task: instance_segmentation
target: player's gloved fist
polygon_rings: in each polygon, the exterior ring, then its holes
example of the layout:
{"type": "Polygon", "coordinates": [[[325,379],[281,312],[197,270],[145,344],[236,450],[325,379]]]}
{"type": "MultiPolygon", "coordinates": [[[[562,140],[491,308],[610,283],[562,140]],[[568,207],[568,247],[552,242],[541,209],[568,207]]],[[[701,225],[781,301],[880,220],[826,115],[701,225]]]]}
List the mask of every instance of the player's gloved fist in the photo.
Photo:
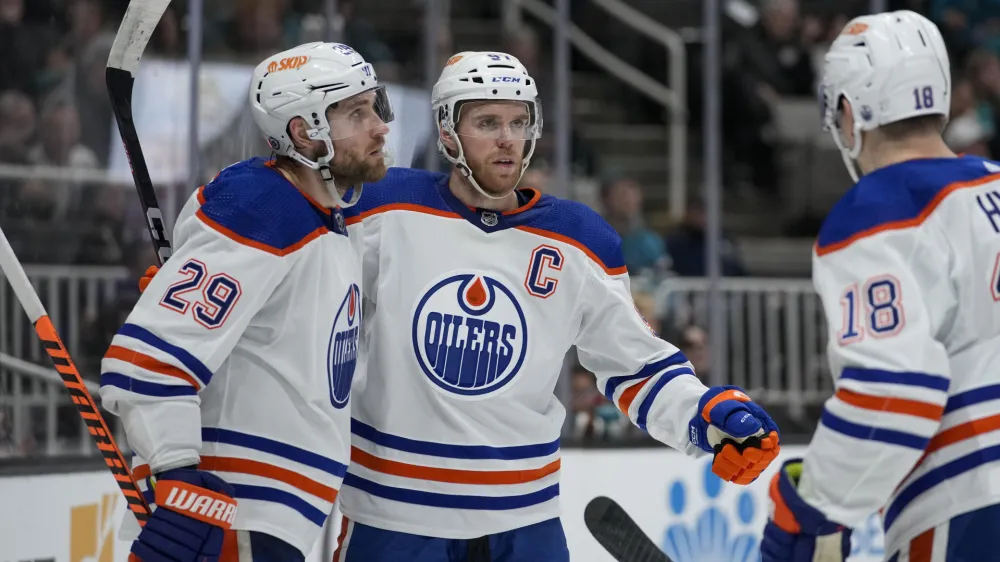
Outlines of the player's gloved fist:
{"type": "Polygon", "coordinates": [[[238,503],[233,498],[234,488],[219,477],[209,473],[192,469],[176,469],[163,472],[151,480],[155,490],[155,503],[157,507],[149,518],[131,549],[130,562],[216,562],[220,556],[225,531],[231,527],[238,503]]]}
{"type": "Polygon", "coordinates": [[[150,266],[145,272],[138,282],[140,293],[145,291],[145,290],[159,270],[158,266],[150,266]]]}
{"type": "Polygon", "coordinates": [[[714,455],[712,471],[725,481],[743,485],[753,482],[777,456],[780,450],[778,428],[768,414],[751,400],[741,389],[735,386],[718,386],[710,388],[701,398],[698,407],[699,413],[690,421],[689,438],[693,444],[714,455]]]}
{"type": "Polygon", "coordinates": [[[802,459],[792,459],[784,463],[781,470],[773,477],[770,486],[771,516],[765,528],[761,544],[762,562],[842,562],[849,556],[851,548],[851,530],[829,520],[818,510],[810,506],[799,496],[797,488],[802,471],[802,459]]]}

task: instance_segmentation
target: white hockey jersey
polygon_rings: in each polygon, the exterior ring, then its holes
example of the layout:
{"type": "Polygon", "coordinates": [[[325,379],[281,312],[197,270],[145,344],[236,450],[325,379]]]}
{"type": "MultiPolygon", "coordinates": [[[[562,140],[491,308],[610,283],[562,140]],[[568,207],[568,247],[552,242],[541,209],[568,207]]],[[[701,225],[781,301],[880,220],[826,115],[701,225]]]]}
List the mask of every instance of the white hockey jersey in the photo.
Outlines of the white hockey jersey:
{"type": "Polygon", "coordinates": [[[196,464],[233,484],[239,504],[233,528],[268,533],[309,554],[332,507],[349,461],[349,396],[356,364],[361,319],[360,256],[347,237],[343,216],[311,201],[266,162],[256,159],[231,166],[190,198],[175,227],[176,252],[153,279],[102,361],[101,395],[105,407],[122,418],[130,445],[136,453],[135,472],[140,478],[167,468],[196,464]]]}
{"type": "Polygon", "coordinates": [[[509,530],[559,517],[559,439],[566,411],[553,393],[567,351],[576,344],[582,364],[596,374],[599,387],[636,424],[660,441],[695,455],[701,451],[688,443],[688,425],[706,388],[699,382],[686,358],[674,347],[655,336],[633,306],[618,236],[595,212],[580,204],[534,193],[528,204],[506,213],[470,209],[452,195],[443,174],[393,168],[383,181],[367,186],[360,203],[349,210],[348,229],[364,226],[364,292],[368,309],[365,320],[367,372],[363,382],[354,388],[351,462],[339,500],[346,518],[379,528],[434,537],[466,539],[509,530]]]}
{"type": "Polygon", "coordinates": [[[832,520],[852,527],[882,508],[888,556],[915,537],[959,514],[1000,502],[1000,328],[1000,165],[977,158],[917,160],[889,166],[865,176],[833,209],[821,231],[814,255],[814,281],[830,325],[829,352],[837,393],[826,402],[820,425],[806,453],[800,494],[832,520]]]}

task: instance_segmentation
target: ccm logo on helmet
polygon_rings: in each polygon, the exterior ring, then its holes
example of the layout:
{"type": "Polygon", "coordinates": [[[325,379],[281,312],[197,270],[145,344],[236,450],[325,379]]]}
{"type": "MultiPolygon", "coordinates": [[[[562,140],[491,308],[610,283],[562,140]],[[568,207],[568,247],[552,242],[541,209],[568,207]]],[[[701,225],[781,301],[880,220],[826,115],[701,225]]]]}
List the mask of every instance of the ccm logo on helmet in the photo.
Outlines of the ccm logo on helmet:
{"type": "Polygon", "coordinates": [[[497,76],[492,79],[493,83],[501,82],[508,83],[520,83],[522,79],[518,77],[502,76],[497,76]]]}
{"type": "Polygon", "coordinates": [[[271,73],[292,69],[297,69],[304,65],[308,62],[309,58],[308,56],[300,56],[296,57],[290,57],[282,59],[279,61],[272,61],[268,66],[268,72],[271,73]]]}

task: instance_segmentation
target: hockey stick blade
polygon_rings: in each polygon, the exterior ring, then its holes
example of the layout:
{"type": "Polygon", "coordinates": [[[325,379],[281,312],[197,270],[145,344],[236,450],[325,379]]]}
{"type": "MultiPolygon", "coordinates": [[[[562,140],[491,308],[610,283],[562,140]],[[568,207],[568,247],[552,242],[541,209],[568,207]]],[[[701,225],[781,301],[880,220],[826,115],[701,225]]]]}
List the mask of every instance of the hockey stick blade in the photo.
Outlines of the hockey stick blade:
{"type": "Polygon", "coordinates": [[[144,525],[151,512],[137,485],[128,463],[114,439],[111,432],[64,344],[2,230],[0,230],[0,267],[25,311],[64,385],[70,393],[79,413],[125,498],[129,508],[135,515],[140,525],[144,525]]]}
{"type": "Polygon", "coordinates": [[[608,497],[600,496],[591,500],[586,507],[584,513],[585,524],[596,540],[619,562],[672,562],[669,558],[655,545],[618,503],[608,497]]]}
{"type": "Polygon", "coordinates": [[[154,248],[161,265],[171,256],[172,250],[155,192],[143,154],[135,124],[132,108],[132,95],[135,78],[143,52],[171,0],[132,0],[129,4],[110,53],[106,73],[106,81],[112,107],[141,204],[147,219],[147,225],[154,248]]]}

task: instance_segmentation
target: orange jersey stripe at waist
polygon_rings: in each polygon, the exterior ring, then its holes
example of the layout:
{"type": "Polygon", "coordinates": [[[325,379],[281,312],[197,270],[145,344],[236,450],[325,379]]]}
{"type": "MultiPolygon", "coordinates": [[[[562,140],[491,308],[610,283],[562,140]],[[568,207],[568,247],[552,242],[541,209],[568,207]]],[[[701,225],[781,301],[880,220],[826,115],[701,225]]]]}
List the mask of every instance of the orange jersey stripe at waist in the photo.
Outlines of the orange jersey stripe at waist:
{"type": "Polygon", "coordinates": [[[536,481],[559,471],[561,463],[559,458],[540,468],[520,470],[469,470],[422,466],[385,459],[364,451],[357,447],[352,447],[351,462],[376,472],[407,478],[457,484],[484,485],[506,485],[521,484],[536,481]]]}

